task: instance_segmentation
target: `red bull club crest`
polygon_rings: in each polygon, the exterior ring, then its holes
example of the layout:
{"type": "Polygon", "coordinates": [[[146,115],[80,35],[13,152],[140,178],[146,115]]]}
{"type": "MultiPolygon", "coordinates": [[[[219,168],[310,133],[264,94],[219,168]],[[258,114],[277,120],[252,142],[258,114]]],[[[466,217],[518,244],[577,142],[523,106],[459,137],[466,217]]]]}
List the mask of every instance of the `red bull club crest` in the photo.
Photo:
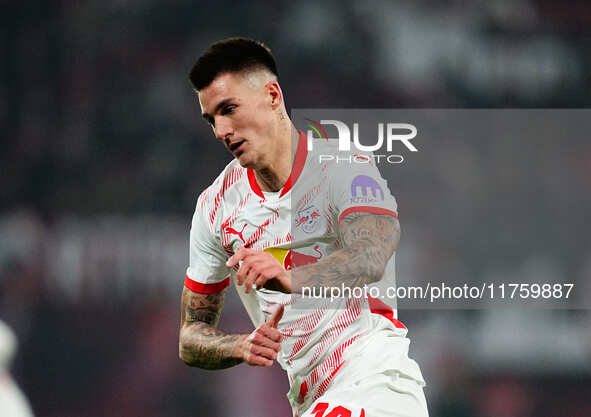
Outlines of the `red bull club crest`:
{"type": "Polygon", "coordinates": [[[314,255],[309,255],[292,250],[276,248],[268,248],[264,251],[269,253],[283,265],[286,270],[301,266],[318,262],[323,257],[323,253],[319,250],[319,246],[315,245],[313,249],[314,255]]]}
{"type": "Polygon", "coordinates": [[[319,210],[312,206],[310,206],[301,210],[297,212],[296,225],[295,223],[296,228],[300,228],[306,233],[312,233],[316,230],[318,225],[320,221],[321,216],[319,210]]]}

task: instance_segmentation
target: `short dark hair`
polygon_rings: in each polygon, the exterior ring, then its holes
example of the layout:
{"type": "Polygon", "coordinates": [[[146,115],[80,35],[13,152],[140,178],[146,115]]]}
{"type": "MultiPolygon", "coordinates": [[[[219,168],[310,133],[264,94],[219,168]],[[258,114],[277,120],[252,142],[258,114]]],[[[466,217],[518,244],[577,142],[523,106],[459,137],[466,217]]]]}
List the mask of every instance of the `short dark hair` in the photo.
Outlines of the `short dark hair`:
{"type": "Polygon", "coordinates": [[[270,49],[262,43],[252,39],[238,37],[234,37],[212,43],[209,47],[197,61],[191,70],[189,78],[195,90],[198,91],[208,86],[218,75],[228,72],[238,72],[249,69],[265,68],[278,77],[276,64],[270,49]]]}

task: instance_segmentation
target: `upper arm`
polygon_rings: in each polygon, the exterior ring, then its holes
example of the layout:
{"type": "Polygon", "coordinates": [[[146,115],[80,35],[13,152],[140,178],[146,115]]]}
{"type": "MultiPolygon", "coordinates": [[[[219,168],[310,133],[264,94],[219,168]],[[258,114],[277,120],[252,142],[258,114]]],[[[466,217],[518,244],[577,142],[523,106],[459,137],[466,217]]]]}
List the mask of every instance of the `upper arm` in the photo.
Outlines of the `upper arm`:
{"type": "Polygon", "coordinates": [[[199,197],[192,220],[189,242],[189,265],[186,272],[185,286],[197,293],[218,293],[227,287],[230,282],[228,277],[229,271],[225,264],[228,256],[221,244],[221,240],[217,232],[218,218],[210,214],[212,202],[208,198],[212,191],[206,191],[199,197]]]}
{"type": "Polygon", "coordinates": [[[215,235],[216,217],[208,214],[211,208],[210,196],[213,192],[208,188],[199,196],[196,206],[191,225],[189,245],[189,264],[186,275],[181,300],[181,330],[196,323],[205,323],[213,327],[217,326],[222,309],[226,289],[229,284],[228,270],[225,264],[227,256],[215,235]]]}
{"type": "Polygon", "coordinates": [[[382,253],[387,254],[386,262],[397,248],[400,236],[400,227],[397,214],[397,202],[390,192],[387,182],[383,178],[374,162],[363,164],[357,164],[352,166],[336,165],[332,172],[330,199],[335,211],[339,241],[344,248],[353,244],[380,247],[382,253]]]}
{"type": "Polygon", "coordinates": [[[213,327],[217,327],[222,310],[225,294],[225,290],[215,293],[205,294],[195,292],[184,286],[181,299],[181,329],[185,327],[189,326],[198,322],[203,322],[213,327]]]}
{"type": "Polygon", "coordinates": [[[398,219],[392,215],[375,214],[364,212],[354,212],[344,216],[340,221],[338,230],[339,234],[339,239],[343,247],[349,247],[355,244],[356,245],[375,249],[372,251],[368,251],[367,254],[373,254],[373,260],[377,262],[385,264],[396,250],[400,239],[400,225],[398,219]]]}

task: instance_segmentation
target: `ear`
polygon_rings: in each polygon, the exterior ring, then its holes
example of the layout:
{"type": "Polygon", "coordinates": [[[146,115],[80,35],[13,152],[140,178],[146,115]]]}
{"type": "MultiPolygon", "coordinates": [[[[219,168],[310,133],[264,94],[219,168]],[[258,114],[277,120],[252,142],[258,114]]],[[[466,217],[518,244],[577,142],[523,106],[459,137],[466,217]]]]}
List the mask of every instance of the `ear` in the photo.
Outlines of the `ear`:
{"type": "Polygon", "coordinates": [[[269,81],[265,86],[266,91],[273,111],[279,108],[283,101],[282,91],[277,81],[269,81]]]}

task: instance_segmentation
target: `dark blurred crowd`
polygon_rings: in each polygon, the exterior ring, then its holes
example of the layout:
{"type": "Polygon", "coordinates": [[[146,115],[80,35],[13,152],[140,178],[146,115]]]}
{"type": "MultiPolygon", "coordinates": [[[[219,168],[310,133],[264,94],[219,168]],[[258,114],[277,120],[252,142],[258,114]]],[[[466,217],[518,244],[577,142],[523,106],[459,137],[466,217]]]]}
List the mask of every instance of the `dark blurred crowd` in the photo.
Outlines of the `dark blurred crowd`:
{"type": "MultiPolygon", "coordinates": [[[[591,105],[591,7],[585,1],[377,1],[269,2],[119,0],[6,3],[0,16],[0,122],[2,126],[0,196],[0,317],[13,327],[21,342],[12,371],[38,416],[226,416],[257,417],[287,415],[287,379],[279,369],[238,368],[217,372],[188,369],[177,357],[179,302],[186,264],[189,224],[197,196],[231,159],[200,117],[198,100],[186,78],[194,60],[210,42],[230,36],[248,36],[267,42],[277,59],[281,85],[289,108],[582,108],[591,105]]],[[[440,280],[455,283],[511,276],[517,281],[556,280],[576,283],[579,298],[591,296],[591,242],[588,215],[591,211],[591,143],[570,136],[518,143],[470,138],[430,143],[425,155],[388,179],[400,208],[403,236],[397,259],[399,283],[440,280]]],[[[480,310],[410,310],[399,314],[410,330],[411,355],[419,361],[428,384],[427,397],[433,417],[591,416],[588,397],[591,392],[591,320],[587,309],[530,311],[480,310]]],[[[237,298],[230,296],[220,327],[247,333],[252,327],[237,298]]]]}

